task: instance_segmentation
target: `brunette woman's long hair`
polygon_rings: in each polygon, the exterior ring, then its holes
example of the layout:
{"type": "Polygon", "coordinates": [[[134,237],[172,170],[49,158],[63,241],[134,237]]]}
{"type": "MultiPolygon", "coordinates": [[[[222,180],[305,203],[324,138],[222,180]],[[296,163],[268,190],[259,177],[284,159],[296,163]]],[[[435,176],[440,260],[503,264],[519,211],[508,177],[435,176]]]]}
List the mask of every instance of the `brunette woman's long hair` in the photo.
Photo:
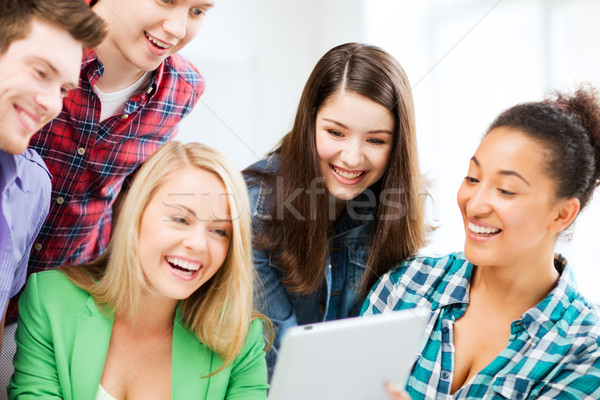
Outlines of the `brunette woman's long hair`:
{"type": "Polygon", "coordinates": [[[328,240],[332,231],[332,221],[329,215],[329,193],[314,182],[323,183],[315,141],[316,117],[319,110],[328,99],[342,91],[360,95],[386,108],[393,115],[394,125],[393,146],[386,171],[380,180],[368,190],[373,190],[376,200],[373,218],[374,227],[366,270],[359,287],[363,297],[380,276],[402,260],[416,253],[426,240],[421,196],[422,180],[418,161],[414,109],[411,88],[405,72],[394,58],[378,47],[355,43],[348,43],[333,48],[321,58],[310,75],[302,94],[292,130],[284,137],[275,152],[280,155],[281,167],[275,174],[259,174],[273,190],[273,194],[282,193],[273,203],[288,201],[287,205],[273,204],[255,237],[254,243],[257,248],[269,251],[274,261],[285,275],[282,281],[291,292],[306,295],[317,290],[324,280],[328,253],[328,240]]]}

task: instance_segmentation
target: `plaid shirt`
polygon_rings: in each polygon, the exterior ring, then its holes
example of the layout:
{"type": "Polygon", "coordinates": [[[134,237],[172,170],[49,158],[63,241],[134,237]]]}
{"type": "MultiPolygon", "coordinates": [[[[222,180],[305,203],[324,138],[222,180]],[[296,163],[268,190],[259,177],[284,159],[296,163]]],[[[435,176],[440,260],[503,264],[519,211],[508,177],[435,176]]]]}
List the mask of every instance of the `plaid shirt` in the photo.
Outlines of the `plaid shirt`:
{"type": "Polygon", "coordinates": [[[559,255],[554,261],[561,275],[556,286],[546,298],[511,324],[511,335],[507,346],[492,362],[452,395],[450,394],[454,364],[453,322],[465,314],[469,299],[469,288],[472,266],[461,252],[438,258],[419,257],[403,262],[394,270],[384,275],[372,290],[364,304],[362,314],[367,315],[423,306],[431,307],[433,313],[418,349],[416,361],[406,386],[413,399],[531,399],[535,398],[586,399],[600,399],[600,326],[595,309],[580,294],[571,278],[571,273],[564,260],[559,255]]]}
{"type": "Polygon", "coordinates": [[[111,225],[111,207],[126,178],[160,146],[175,136],[177,123],[193,109],[204,89],[204,80],[190,62],[177,54],[167,58],[156,71],[146,90],[130,99],[125,106],[123,114],[110,117],[100,123],[101,104],[93,88],[103,73],[103,65],[91,49],[84,53],[79,84],[79,88],[71,91],[65,100],[62,113],[32,138],[31,145],[41,155],[53,176],[52,185],[52,199],[49,214],[33,247],[30,258],[29,273],[50,269],[64,263],[78,263],[95,258],[105,249],[109,238],[111,225]]]}

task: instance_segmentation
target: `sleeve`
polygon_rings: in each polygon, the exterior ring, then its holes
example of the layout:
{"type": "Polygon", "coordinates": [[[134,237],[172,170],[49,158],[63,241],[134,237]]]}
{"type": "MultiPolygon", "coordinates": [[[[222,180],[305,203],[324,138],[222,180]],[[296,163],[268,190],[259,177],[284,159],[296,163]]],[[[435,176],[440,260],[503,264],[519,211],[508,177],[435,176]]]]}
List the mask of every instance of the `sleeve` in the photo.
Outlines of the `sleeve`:
{"type": "Polygon", "coordinates": [[[253,254],[254,263],[258,278],[255,287],[254,294],[257,304],[258,310],[271,320],[273,324],[274,332],[273,343],[266,357],[269,375],[272,375],[277,358],[282,336],[289,327],[298,325],[296,315],[284,286],[279,279],[278,269],[270,263],[270,256],[265,252],[254,249],[253,254]]]}
{"type": "MultiPolygon", "coordinates": [[[[35,183],[35,190],[31,191],[32,195],[25,199],[29,208],[35,210],[31,213],[32,219],[27,223],[30,223],[31,229],[27,238],[26,247],[23,252],[23,256],[18,261],[15,271],[15,275],[14,284],[11,296],[15,296],[22,288],[25,283],[31,250],[49,212],[51,197],[51,182],[47,170],[41,166],[34,170],[35,172],[25,177],[35,183]]],[[[39,159],[39,154],[35,156],[39,159]]],[[[39,162],[42,162],[40,157],[39,162]]]]}
{"type": "Polygon", "coordinates": [[[394,280],[394,275],[388,272],[381,277],[373,287],[369,293],[361,309],[360,315],[371,315],[389,312],[398,308],[399,303],[401,300],[399,293],[394,280]]]}
{"type": "Polygon", "coordinates": [[[62,393],[57,371],[53,344],[51,339],[49,322],[46,311],[40,299],[37,274],[33,274],[28,280],[26,287],[19,301],[19,319],[15,337],[17,348],[13,362],[14,366],[14,373],[7,388],[8,398],[21,400],[42,398],[47,399],[62,399],[62,393]]]}
{"type": "Polygon", "coordinates": [[[542,389],[536,398],[551,399],[600,399],[600,351],[596,345],[595,350],[586,354],[574,361],[569,363],[546,385],[542,389]]]}
{"type": "MultiPolygon", "coordinates": [[[[298,325],[295,311],[287,291],[280,280],[280,271],[277,266],[272,264],[269,252],[254,248],[252,256],[257,277],[255,281],[254,290],[255,307],[273,323],[273,342],[266,356],[268,372],[271,378],[275,365],[282,336],[288,328],[298,325]]],[[[264,206],[262,202],[270,199],[261,197],[261,187],[258,182],[247,176],[246,181],[250,202],[250,207],[252,214],[252,228],[254,234],[261,231],[261,213],[264,206]]],[[[248,167],[258,170],[263,170],[267,167],[263,165],[258,167],[248,167]]],[[[270,193],[269,188],[266,193],[270,193]]]]}
{"type": "Polygon", "coordinates": [[[265,400],[267,396],[268,383],[267,382],[267,371],[265,358],[262,320],[258,319],[253,321],[248,332],[245,344],[240,354],[236,359],[233,366],[225,400],[265,400]]]}

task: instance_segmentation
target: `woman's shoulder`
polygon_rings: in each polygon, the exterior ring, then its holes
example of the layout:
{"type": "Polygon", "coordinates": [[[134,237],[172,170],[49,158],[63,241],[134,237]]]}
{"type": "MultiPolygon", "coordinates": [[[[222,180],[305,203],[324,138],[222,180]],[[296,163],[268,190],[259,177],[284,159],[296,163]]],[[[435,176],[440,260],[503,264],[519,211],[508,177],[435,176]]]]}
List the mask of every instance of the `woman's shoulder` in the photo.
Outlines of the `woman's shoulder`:
{"type": "Polygon", "coordinates": [[[280,166],[280,158],[278,153],[273,153],[268,156],[250,165],[242,171],[245,180],[248,187],[250,188],[254,186],[257,186],[264,182],[263,176],[266,175],[275,173],[279,170],[280,166]]]}
{"type": "Polygon", "coordinates": [[[28,284],[35,285],[38,287],[38,290],[48,290],[53,288],[54,292],[58,287],[67,289],[71,287],[76,287],[72,281],[61,271],[57,269],[52,269],[31,274],[31,275],[28,279],[28,284]]]}
{"type": "Polygon", "coordinates": [[[274,183],[267,177],[276,173],[279,169],[279,156],[276,152],[265,158],[250,166],[243,171],[245,182],[247,186],[250,203],[251,215],[254,221],[258,221],[268,217],[272,203],[271,196],[274,189],[270,186],[274,183]]]}
{"type": "Polygon", "coordinates": [[[419,255],[406,259],[391,270],[385,274],[383,278],[388,279],[393,282],[412,280],[416,282],[421,282],[425,280],[431,280],[432,277],[444,278],[449,275],[454,275],[460,271],[464,273],[470,273],[470,264],[465,257],[464,253],[460,252],[454,252],[446,255],[434,256],[419,255]]]}
{"type": "Polygon", "coordinates": [[[569,268],[564,270],[557,285],[548,297],[537,306],[541,313],[548,313],[548,319],[551,321],[557,320],[556,326],[559,336],[569,337],[572,338],[585,336],[593,339],[600,347],[600,308],[581,293],[569,268]]]}
{"type": "Polygon", "coordinates": [[[407,259],[382,276],[371,290],[363,307],[362,313],[372,313],[382,312],[389,309],[400,309],[413,307],[427,303],[435,308],[445,301],[463,301],[467,294],[472,266],[466,259],[462,251],[441,256],[417,256],[407,259]]]}
{"type": "Polygon", "coordinates": [[[89,298],[89,293],[83,289],[77,286],[60,270],[48,270],[32,274],[28,279],[24,295],[21,301],[33,301],[34,298],[45,308],[70,308],[77,307],[86,301],[77,301],[89,298]]]}

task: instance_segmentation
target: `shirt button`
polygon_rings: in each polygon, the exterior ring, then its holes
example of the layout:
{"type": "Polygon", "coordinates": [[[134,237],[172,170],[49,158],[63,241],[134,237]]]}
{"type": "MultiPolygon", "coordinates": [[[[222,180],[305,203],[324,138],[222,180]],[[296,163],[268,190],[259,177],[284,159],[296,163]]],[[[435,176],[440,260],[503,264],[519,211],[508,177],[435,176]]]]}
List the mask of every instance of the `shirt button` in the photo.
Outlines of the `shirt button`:
{"type": "Polygon", "coordinates": [[[37,243],[34,245],[34,249],[37,251],[39,251],[43,248],[42,247],[41,243],[37,243]]]}
{"type": "Polygon", "coordinates": [[[449,328],[447,327],[443,327],[442,332],[444,335],[448,334],[449,330],[449,328]]]}
{"type": "Polygon", "coordinates": [[[150,86],[147,91],[147,94],[151,95],[154,89],[154,87],[152,86],[150,86]]]}
{"type": "Polygon", "coordinates": [[[81,147],[77,150],[78,155],[83,156],[85,153],[85,148],[81,147]]]}
{"type": "Polygon", "coordinates": [[[129,116],[129,114],[124,114],[122,115],[121,115],[120,119],[123,120],[127,119],[129,116]]]}
{"type": "Polygon", "coordinates": [[[57,196],[56,203],[60,205],[64,203],[64,198],[61,196],[59,196],[58,198],[57,196]]]}
{"type": "Polygon", "coordinates": [[[441,375],[442,379],[447,380],[449,377],[449,373],[447,371],[443,371],[441,375]]]}

